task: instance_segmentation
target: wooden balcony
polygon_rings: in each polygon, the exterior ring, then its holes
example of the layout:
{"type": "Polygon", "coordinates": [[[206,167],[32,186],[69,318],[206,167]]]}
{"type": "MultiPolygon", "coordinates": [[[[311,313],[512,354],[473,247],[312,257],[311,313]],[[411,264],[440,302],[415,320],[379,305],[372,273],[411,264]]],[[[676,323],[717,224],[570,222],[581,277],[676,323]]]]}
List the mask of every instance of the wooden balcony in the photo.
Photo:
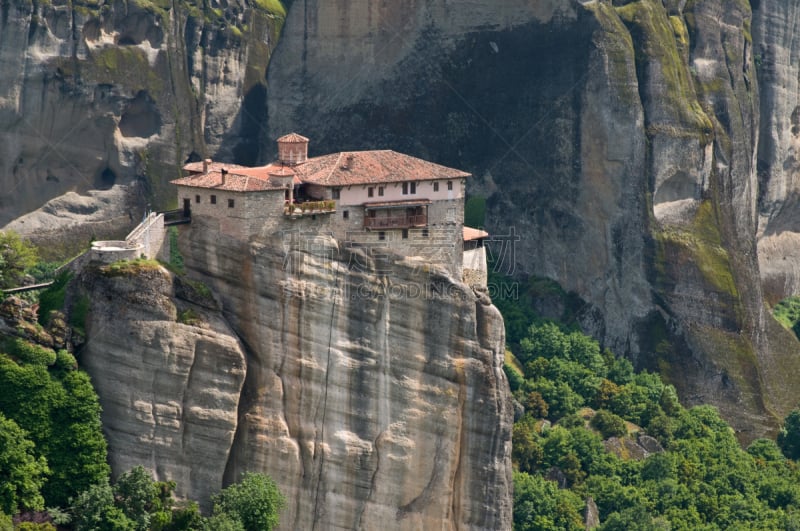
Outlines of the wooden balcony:
{"type": "Polygon", "coordinates": [[[328,201],[309,201],[291,204],[286,204],[284,210],[284,214],[288,216],[295,217],[307,216],[319,214],[330,214],[336,212],[336,205],[335,201],[326,200],[328,201]]]}
{"type": "Polygon", "coordinates": [[[380,229],[409,228],[424,227],[428,225],[427,213],[419,214],[404,214],[384,216],[378,216],[372,217],[368,216],[364,218],[364,227],[370,229],[380,229]]]}

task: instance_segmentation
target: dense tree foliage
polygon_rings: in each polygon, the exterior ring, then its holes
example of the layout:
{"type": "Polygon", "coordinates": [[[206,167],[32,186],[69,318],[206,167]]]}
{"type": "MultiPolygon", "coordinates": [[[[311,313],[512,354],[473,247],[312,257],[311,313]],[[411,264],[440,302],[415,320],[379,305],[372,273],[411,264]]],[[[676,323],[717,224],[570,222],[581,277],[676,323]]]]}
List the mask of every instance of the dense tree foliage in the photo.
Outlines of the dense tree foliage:
{"type": "Polygon", "coordinates": [[[99,402],[87,374],[74,369],[74,358],[66,352],[56,353],[49,349],[18,339],[5,343],[6,354],[0,355],[0,412],[28,433],[28,439],[34,443],[34,456],[45,459],[49,469],[46,482],[40,489],[47,506],[65,506],[70,498],[108,476],[110,470],[106,462],[106,444],[101,431],[99,402]]]}
{"type": "Polygon", "coordinates": [[[76,531],[92,530],[125,531],[266,531],[278,526],[278,513],[286,502],[275,484],[267,475],[246,473],[241,482],[223,489],[214,499],[214,515],[204,519],[195,503],[177,504],[171,495],[176,485],[172,482],[155,482],[147,470],[139,466],[120,476],[113,486],[106,480],[90,487],[73,500],[71,511],[74,516],[73,525],[76,531]]]}
{"type": "Polygon", "coordinates": [[[796,460],[800,457],[800,410],[794,409],[784,420],[784,424],[777,438],[777,443],[784,455],[788,458],[796,460]]]}
{"type": "Polygon", "coordinates": [[[745,451],[740,446],[732,430],[709,405],[685,409],[679,403],[674,388],[663,384],[656,374],[634,372],[630,363],[600,350],[597,343],[577,332],[568,332],[549,322],[532,326],[520,342],[518,360],[524,372],[506,366],[514,396],[526,409],[513,428],[513,458],[515,469],[514,529],[580,529],[586,499],[591,497],[598,507],[602,530],[661,529],[796,529],[800,519],[800,473],[795,463],[784,456],[796,456],[800,445],[800,410],[788,416],[778,447],[775,441],[758,439],[745,451]],[[654,437],[665,450],[636,460],[626,454],[628,446],[618,443],[616,452],[608,451],[603,441],[611,437],[637,441],[634,431],[654,437]]]}
{"type": "Polygon", "coordinates": [[[40,493],[46,475],[48,471],[45,459],[34,455],[34,443],[27,438],[27,434],[12,420],[8,419],[0,413],[0,513],[15,514],[22,509],[41,510],[44,506],[44,500],[40,493]]]}
{"type": "Polygon", "coordinates": [[[285,504],[285,500],[272,479],[263,474],[245,473],[241,481],[222,490],[214,499],[214,515],[227,515],[232,520],[238,520],[242,525],[245,531],[268,531],[278,526],[278,514],[285,504]]]}
{"type": "Polygon", "coordinates": [[[0,289],[4,289],[17,286],[27,270],[34,267],[37,263],[38,254],[35,247],[20,238],[18,234],[12,231],[0,231],[0,289]]]}

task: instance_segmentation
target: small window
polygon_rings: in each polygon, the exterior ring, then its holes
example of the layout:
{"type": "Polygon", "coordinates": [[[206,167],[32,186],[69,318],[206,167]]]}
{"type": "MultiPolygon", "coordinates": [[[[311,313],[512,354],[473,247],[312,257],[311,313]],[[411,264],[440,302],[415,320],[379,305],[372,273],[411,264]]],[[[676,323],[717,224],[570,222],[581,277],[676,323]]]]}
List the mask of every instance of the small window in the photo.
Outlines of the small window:
{"type": "Polygon", "coordinates": [[[210,195],[210,202],[211,204],[215,204],[217,203],[216,198],[217,200],[216,195],[212,195],[214,194],[210,195]]]}
{"type": "Polygon", "coordinates": [[[336,188],[332,189],[332,199],[340,199],[340,190],[339,188],[336,188]]]}
{"type": "Polygon", "coordinates": [[[378,196],[384,196],[384,187],[382,186],[380,187],[378,187],[378,196]]]}
{"type": "Polygon", "coordinates": [[[374,187],[368,187],[368,197],[374,197],[374,187]]]}
{"type": "Polygon", "coordinates": [[[429,234],[428,228],[423,228],[422,231],[422,237],[424,238],[428,238],[429,234]]]}
{"type": "Polygon", "coordinates": [[[408,184],[409,183],[405,182],[403,183],[402,184],[402,194],[404,195],[408,195],[408,184]]]}
{"type": "Polygon", "coordinates": [[[433,185],[433,190],[434,192],[438,192],[439,190],[439,184],[438,182],[434,182],[433,185]]]}
{"type": "Polygon", "coordinates": [[[448,191],[452,191],[453,189],[453,182],[451,181],[447,181],[447,187],[448,191]]]}
{"type": "Polygon", "coordinates": [[[345,210],[342,212],[343,218],[344,219],[349,219],[349,211],[345,210]]]}
{"type": "Polygon", "coordinates": [[[368,216],[371,218],[375,218],[376,216],[376,212],[375,210],[372,210],[368,211],[368,216]]]}
{"type": "Polygon", "coordinates": [[[380,241],[384,241],[386,238],[386,234],[384,231],[380,231],[378,234],[378,238],[380,241]]]}
{"type": "Polygon", "coordinates": [[[402,232],[402,238],[404,239],[408,239],[409,235],[409,230],[407,229],[403,229],[402,232]]]}
{"type": "Polygon", "coordinates": [[[234,199],[228,199],[228,208],[234,208],[234,199]]]}
{"type": "Polygon", "coordinates": [[[200,203],[201,202],[201,198],[200,195],[196,195],[195,197],[195,201],[196,203],[200,203]]]}
{"type": "Polygon", "coordinates": [[[416,184],[415,182],[411,182],[410,185],[410,194],[416,194],[416,184]]]}

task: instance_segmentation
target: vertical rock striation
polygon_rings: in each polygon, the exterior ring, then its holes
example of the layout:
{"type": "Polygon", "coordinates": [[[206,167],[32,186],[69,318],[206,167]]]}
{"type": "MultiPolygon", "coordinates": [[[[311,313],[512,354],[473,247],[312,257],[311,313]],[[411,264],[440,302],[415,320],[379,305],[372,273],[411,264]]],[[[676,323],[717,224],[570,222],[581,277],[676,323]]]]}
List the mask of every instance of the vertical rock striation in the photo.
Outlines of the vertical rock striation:
{"type": "Polygon", "coordinates": [[[511,527],[510,431],[512,415],[507,384],[502,369],[504,345],[502,318],[490,302],[437,270],[410,259],[366,254],[362,251],[340,248],[335,240],[317,236],[295,248],[279,234],[250,244],[221,243],[211,228],[194,222],[182,238],[185,263],[220,295],[224,314],[249,349],[248,373],[239,412],[239,425],[226,477],[233,480],[246,470],[263,470],[276,479],[290,502],[281,519],[284,529],[498,529],[511,527]]]}
{"type": "Polygon", "coordinates": [[[175,289],[167,271],[147,268],[130,276],[115,276],[107,269],[84,273],[81,285],[93,302],[87,326],[88,340],[80,361],[91,374],[101,400],[112,465],[117,472],[139,463],[154,469],[160,479],[176,479],[180,494],[201,499],[207,509],[209,496],[247,471],[266,472],[277,481],[289,504],[281,515],[281,529],[507,529],[511,527],[511,397],[503,371],[504,337],[502,317],[489,299],[418,259],[344,248],[331,238],[317,236],[297,244],[276,234],[248,243],[222,238],[199,216],[181,234],[181,247],[189,275],[200,279],[217,294],[222,313],[188,302],[185,289],[175,289]]]}
{"type": "Polygon", "coordinates": [[[92,268],[82,274],[80,296],[91,297],[91,310],[87,324],[88,340],[80,356],[82,365],[92,377],[103,407],[102,420],[109,447],[109,460],[115,475],[140,464],[154,471],[159,480],[176,480],[182,491],[202,500],[207,505],[209,498],[223,487],[223,475],[238,423],[237,412],[247,367],[244,349],[235,334],[215,312],[183,301],[175,301],[172,276],[162,268],[145,267],[122,276],[92,268]],[[178,315],[190,309],[195,317],[188,325],[177,321],[178,315]]]}
{"type": "Polygon", "coordinates": [[[782,332],[765,309],[758,268],[766,272],[768,302],[787,294],[798,276],[791,260],[781,267],[771,256],[794,256],[792,235],[781,230],[793,218],[791,173],[794,166],[791,121],[796,103],[792,7],[785,3],[756,6],[754,23],[750,3],[713,0],[682,2],[645,0],[612,2],[432,2],[405,9],[388,9],[375,2],[309,2],[292,6],[279,50],[269,70],[270,131],[313,130],[321,151],[359,139],[466,168],[477,176],[470,191],[488,197],[488,226],[495,237],[517,238],[514,264],[504,272],[552,278],[586,302],[577,315],[584,329],[618,352],[628,354],[642,367],[659,369],[676,385],[687,403],[713,402],[747,440],[764,432],[786,411],[797,388],[794,340],[782,332]],[[771,180],[757,180],[756,153],[760,145],[761,168],[775,167],[771,180]],[[759,143],[759,105],[768,109],[767,135],[759,143]]]}

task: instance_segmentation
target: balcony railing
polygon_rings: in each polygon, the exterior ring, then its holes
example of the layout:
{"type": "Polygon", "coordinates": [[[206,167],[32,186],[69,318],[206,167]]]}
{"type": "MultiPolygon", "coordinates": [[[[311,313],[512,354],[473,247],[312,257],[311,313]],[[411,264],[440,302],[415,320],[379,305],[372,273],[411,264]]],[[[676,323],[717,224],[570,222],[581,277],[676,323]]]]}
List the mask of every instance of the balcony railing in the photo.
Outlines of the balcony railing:
{"type": "Polygon", "coordinates": [[[401,228],[424,227],[428,225],[427,214],[415,214],[413,215],[401,215],[381,217],[364,217],[364,227],[371,229],[394,228],[401,228]]]}
{"type": "Polygon", "coordinates": [[[299,216],[332,213],[336,211],[336,201],[307,201],[302,203],[286,204],[284,211],[284,215],[295,216],[299,216]]]}

